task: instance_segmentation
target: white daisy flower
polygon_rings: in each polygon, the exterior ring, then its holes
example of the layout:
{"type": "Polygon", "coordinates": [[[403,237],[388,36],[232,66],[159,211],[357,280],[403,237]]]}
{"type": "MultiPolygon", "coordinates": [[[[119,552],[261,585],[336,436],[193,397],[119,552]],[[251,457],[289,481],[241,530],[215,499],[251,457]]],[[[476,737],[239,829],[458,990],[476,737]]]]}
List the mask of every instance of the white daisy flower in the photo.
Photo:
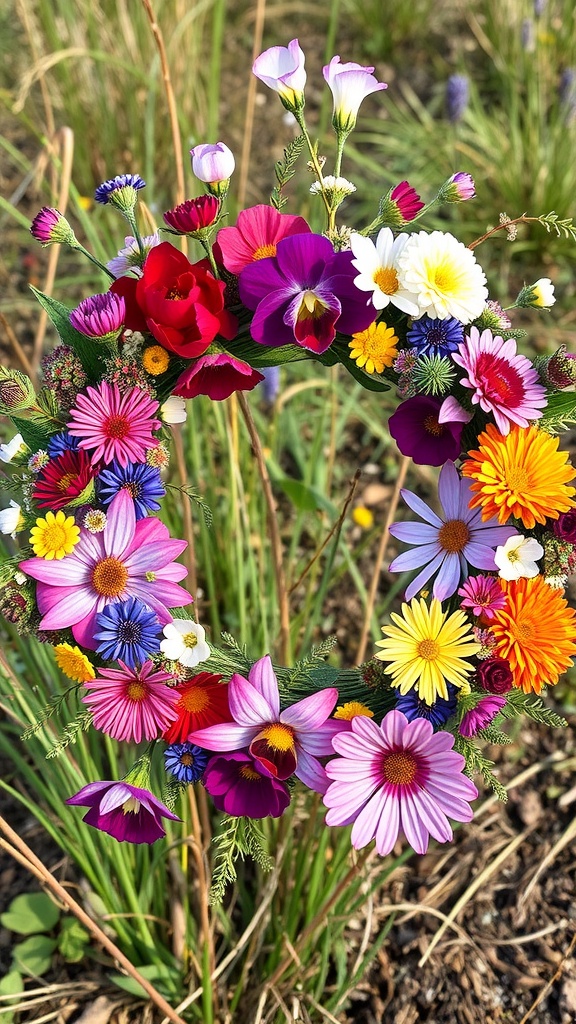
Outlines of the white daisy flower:
{"type": "Polygon", "coordinates": [[[380,230],[376,242],[355,232],[351,237],[351,247],[354,257],[352,264],[360,273],[354,280],[355,286],[360,290],[372,293],[372,300],[376,310],[382,310],[391,303],[410,316],[419,316],[421,312],[416,297],[411,290],[400,282],[398,271],[398,261],[410,238],[408,234],[400,234],[395,240],[391,229],[386,227],[380,230]]]}
{"type": "Polygon", "coordinates": [[[499,576],[503,579],[508,581],[517,580],[521,578],[531,578],[539,575],[539,569],[536,563],[544,554],[544,549],[537,540],[520,535],[516,535],[509,538],[504,545],[498,546],[495,551],[494,560],[499,570],[499,576]]]}
{"type": "Polygon", "coordinates": [[[481,315],[488,297],[485,275],[471,250],[449,233],[435,231],[431,233],[419,232],[410,236],[398,260],[398,277],[400,287],[414,294],[419,306],[420,312],[441,320],[454,317],[464,324],[468,324],[481,315]]]}
{"type": "Polygon", "coordinates": [[[167,659],[178,662],[189,669],[210,658],[210,649],[205,639],[205,630],[201,625],[190,620],[183,620],[175,619],[164,627],[163,631],[165,639],[161,641],[160,650],[167,659]]]}

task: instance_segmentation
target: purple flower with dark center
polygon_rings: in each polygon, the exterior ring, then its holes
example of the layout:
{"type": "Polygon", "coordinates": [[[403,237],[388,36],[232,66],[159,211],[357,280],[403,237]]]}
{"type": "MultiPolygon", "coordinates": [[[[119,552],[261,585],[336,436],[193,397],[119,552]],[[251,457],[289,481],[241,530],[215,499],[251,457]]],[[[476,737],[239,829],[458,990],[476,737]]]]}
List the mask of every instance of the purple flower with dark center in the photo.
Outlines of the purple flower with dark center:
{"type": "Polygon", "coordinates": [[[100,472],[97,481],[98,496],[102,504],[107,507],[120,490],[126,490],[134,502],[135,513],[137,522],[146,517],[149,512],[157,512],[161,506],[160,502],[166,491],[162,482],[159,469],[140,463],[130,463],[123,468],[115,459],[110,466],[100,472]]]}
{"type": "Polygon", "coordinates": [[[124,781],[101,781],[87,784],[77,794],[66,800],[66,804],[84,806],[89,808],[83,819],[88,824],[110,835],[120,842],[126,841],[136,844],[151,844],[166,834],[161,822],[162,817],[177,821],[181,820],[149,791],[129,784],[124,781]]]}
{"type": "Polygon", "coordinates": [[[406,600],[410,601],[436,573],[432,596],[442,601],[452,596],[457,589],[462,576],[468,577],[468,565],[487,570],[495,570],[494,549],[516,534],[515,528],[499,525],[497,518],[482,521],[481,509],[470,509],[469,501],[472,494],[468,480],[461,479],[453,462],[447,461],[440,472],[438,489],[442,515],[438,516],[424,501],[411,491],[403,489],[401,493],[405,502],[424,522],[393,523],[389,531],[395,538],[415,546],[414,550],[402,553],[391,563],[390,571],[402,572],[424,567],[406,589],[406,600]]]}
{"type": "Polygon", "coordinates": [[[408,399],[400,404],[389,420],[389,432],[395,440],[401,453],[410,458],[418,465],[440,466],[448,459],[456,460],[461,452],[461,438],[464,425],[463,419],[455,419],[452,415],[448,420],[441,421],[443,403],[441,399],[430,396],[419,395],[408,399]]]}
{"type": "Polygon", "coordinates": [[[164,762],[166,771],[175,777],[179,782],[189,784],[199,781],[202,777],[210,755],[199,747],[187,742],[173,744],[164,750],[164,762]]]}
{"type": "Polygon", "coordinates": [[[133,208],[137,199],[137,192],[147,184],[138,174],[122,174],[108,180],[99,185],[95,191],[94,197],[96,201],[102,204],[112,203],[123,210],[133,208]]]}
{"type": "Polygon", "coordinates": [[[94,635],[94,640],[99,642],[95,650],[107,660],[124,662],[131,670],[146,662],[149,656],[159,653],[161,625],[155,613],[139,599],[132,597],[125,601],[107,605],[96,617],[97,630],[94,635]]]}
{"type": "Polygon", "coordinates": [[[290,802],[290,793],[286,784],[264,772],[262,765],[243,751],[215,756],[209,761],[204,774],[203,782],[217,809],[232,816],[242,816],[259,819],[269,816],[280,817],[290,802]]]}
{"type": "Polygon", "coordinates": [[[434,729],[441,728],[455,712],[457,705],[457,688],[448,682],[447,687],[449,698],[437,697],[433,704],[429,705],[419,697],[417,690],[413,689],[409,691],[404,695],[398,695],[396,703],[396,710],[402,712],[408,721],[412,721],[418,718],[423,718],[430,722],[434,729]]]}
{"type": "Polygon", "coordinates": [[[74,309],[70,313],[69,317],[73,327],[81,333],[88,337],[103,340],[110,340],[117,337],[123,328],[126,315],[126,308],[124,298],[111,292],[96,294],[85,299],[74,309]]]}
{"type": "Polygon", "coordinates": [[[455,351],[464,339],[464,328],[460,321],[453,317],[442,320],[432,318],[426,315],[413,322],[406,335],[407,342],[418,350],[419,354],[446,356],[455,351]]]}
{"type": "Polygon", "coordinates": [[[79,451],[79,440],[68,433],[68,431],[61,431],[52,436],[48,442],[47,446],[47,450],[50,457],[55,458],[67,451],[79,451]]]}
{"type": "Polygon", "coordinates": [[[459,727],[459,731],[461,735],[467,738],[474,736],[481,730],[488,726],[506,704],[506,700],[503,696],[489,695],[480,699],[476,706],[464,714],[459,727]]]}
{"type": "Polygon", "coordinates": [[[246,307],[255,311],[251,326],[252,338],[258,343],[272,347],[295,343],[318,354],[323,353],[333,342],[337,330],[345,334],[352,334],[367,328],[374,320],[374,306],[354,285],[356,272],[352,265],[353,254],[349,252],[335,252],[327,237],[306,233],[283,238],[278,242],[275,256],[259,260],[245,267],[239,278],[240,297],[246,307]]]}

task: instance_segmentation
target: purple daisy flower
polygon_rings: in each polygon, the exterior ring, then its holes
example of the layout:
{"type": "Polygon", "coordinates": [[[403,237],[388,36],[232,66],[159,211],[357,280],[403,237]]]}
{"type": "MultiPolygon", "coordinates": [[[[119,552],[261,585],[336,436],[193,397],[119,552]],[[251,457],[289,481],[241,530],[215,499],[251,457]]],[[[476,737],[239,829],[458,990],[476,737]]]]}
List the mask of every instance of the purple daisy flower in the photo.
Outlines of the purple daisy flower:
{"type": "Polygon", "coordinates": [[[84,806],[89,808],[83,819],[88,824],[110,835],[120,842],[125,841],[137,844],[151,844],[166,834],[161,822],[162,817],[177,821],[181,820],[148,790],[133,786],[124,781],[101,781],[87,784],[77,794],[66,800],[66,804],[84,806]]]}
{"type": "Polygon", "coordinates": [[[420,698],[416,689],[412,689],[403,695],[399,694],[396,703],[396,710],[402,712],[408,721],[422,718],[430,722],[435,730],[442,727],[455,712],[457,705],[457,687],[447,683],[448,699],[438,696],[431,706],[420,698]]]}
{"type": "Polygon", "coordinates": [[[401,403],[389,419],[389,432],[396,442],[401,454],[411,458],[418,465],[440,466],[447,460],[456,460],[461,452],[461,438],[464,425],[464,410],[460,413],[450,411],[447,419],[444,414],[444,404],[441,399],[430,396],[418,395],[401,403]]]}
{"type": "Polygon", "coordinates": [[[453,317],[442,320],[432,318],[425,314],[419,319],[414,321],[407,333],[406,339],[409,344],[418,350],[419,354],[446,356],[457,350],[459,344],[463,343],[464,329],[460,321],[453,317]]]}
{"type": "Polygon", "coordinates": [[[73,327],[87,337],[95,339],[106,340],[116,338],[123,328],[126,315],[125,299],[111,292],[93,295],[81,301],[79,305],[69,313],[69,318],[73,327]]]}
{"type": "Polygon", "coordinates": [[[137,191],[145,187],[146,183],[138,174],[122,174],[109,179],[98,186],[95,191],[94,197],[96,201],[104,205],[110,202],[122,209],[134,207],[137,197],[137,191]]]}
{"type": "Polygon", "coordinates": [[[462,736],[469,738],[475,735],[491,723],[505,705],[506,701],[505,697],[490,694],[480,699],[476,706],[464,714],[458,730],[462,736]]]}
{"type": "Polygon", "coordinates": [[[209,759],[209,754],[204,750],[187,742],[169,745],[164,752],[165,771],[174,776],[180,783],[192,784],[200,780],[203,774],[209,759]]]}
{"type": "Polygon", "coordinates": [[[206,789],[218,810],[233,816],[244,816],[255,819],[259,819],[269,816],[280,817],[290,802],[290,791],[285,783],[269,775],[256,760],[243,752],[216,755],[208,762],[203,780],[206,789]]]}
{"type": "Polygon", "coordinates": [[[94,635],[94,640],[99,642],[95,650],[107,660],[124,662],[133,671],[136,666],[145,662],[149,656],[160,653],[160,637],[161,627],[157,616],[150,608],[137,598],[131,597],[126,601],[108,605],[95,617],[98,630],[94,635]]]}
{"type": "Polygon", "coordinates": [[[115,459],[111,465],[100,473],[97,479],[98,498],[106,508],[121,489],[128,492],[134,502],[135,513],[137,521],[147,517],[148,513],[158,511],[161,507],[160,502],[166,491],[160,475],[160,470],[142,463],[130,463],[124,467],[115,459]]]}
{"type": "Polygon", "coordinates": [[[486,570],[496,570],[494,549],[516,534],[514,527],[500,526],[495,518],[482,522],[481,511],[469,508],[471,494],[469,482],[461,478],[453,462],[447,461],[440,472],[438,489],[442,515],[438,516],[424,501],[411,491],[403,489],[401,493],[406,504],[425,521],[393,523],[389,531],[395,538],[415,546],[414,550],[402,553],[390,564],[390,572],[402,572],[424,567],[406,589],[406,600],[410,601],[435,574],[433,596],[442,602],[454,594],[463,576],[467,578],[469,565],[486,570]]]}
{"type": "Polygon", "coordinates": [[[333,342],[337,330],[350,335],[365,329],[375,320],[374,305],[354,285],[355,272],[351,252],[335,252],[328,238],[308,233],[285,237],[278,242],[275,256],[259,260],[245,267],[239,276],[239,289],[241,300],[247,308],[255,311],[251,326],[251,336],[257,343],[273,347],[295,343],[318,354],[323,353],[333,342]]]}
{"type": "Polygon", "coordinates": [[[48,454],[51,458],[55,458],[67,451],[79,451],[79,440],[68,433],[68,431],[61,431],[52,436],[48,442],[47,447],[48,454]]]}

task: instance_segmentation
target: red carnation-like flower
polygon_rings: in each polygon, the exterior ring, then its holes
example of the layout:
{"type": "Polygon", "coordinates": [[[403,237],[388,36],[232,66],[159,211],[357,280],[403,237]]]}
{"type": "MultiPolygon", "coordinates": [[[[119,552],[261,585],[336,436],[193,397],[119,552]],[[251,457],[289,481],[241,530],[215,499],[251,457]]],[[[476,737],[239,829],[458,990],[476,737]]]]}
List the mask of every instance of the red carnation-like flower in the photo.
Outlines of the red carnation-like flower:
{"type": "Polygon", "coordinates": [[[137,280],[124,276],[115,281],[110,290],[124,298],[126,306],[125,326],[132,330],[149,331],[163,347],[186,359],[196,358],[204,353],[219,333],[229,341],[235,337],[237,324],[235,319],[224,307],[224,283],[216,280],[210,271],[207,260],[192,265],[183,253],[165,241],[151,250],[144,264],[142,277],[137,280]]]}
{"type": "Polygon", "coordinates": [[[208,672],[200,672],[191,679],[176,686],[180,697],[174,708],[178,717],[163,734],[163,738],[170,744],[187,741],[189,734],[195,730],[231,720],[228,699],[228,684],[221,682],[222,677],[208,672]]]}
{"type": "Polygon", "coordinates": [[[39,475],[32,492],[32,496],[39,508],[49,508],[54,511],[60,510],[80,496],[90,482],[94,478],[95,472],[91,465],[90,456],[83,450],[76,451],[68,450],[49,462],[39,475]]]}
{"type": "Polygon", "coordinates": [[[218,199],[210,195],[203,195],[196,198],[188,200],[163,214],[164,221],[171,229],[184,234],[193,233],[213,225],[217,218],[220,208],[220,203],[218,199]]]}

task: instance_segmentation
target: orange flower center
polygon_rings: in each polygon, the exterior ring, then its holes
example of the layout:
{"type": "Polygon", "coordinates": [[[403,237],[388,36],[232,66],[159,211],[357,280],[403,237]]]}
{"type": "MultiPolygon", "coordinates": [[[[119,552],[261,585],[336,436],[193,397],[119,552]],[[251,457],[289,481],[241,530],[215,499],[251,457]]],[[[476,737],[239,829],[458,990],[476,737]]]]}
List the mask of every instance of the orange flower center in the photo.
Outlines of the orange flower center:
{"type": "Polygon", "coordinates": [[[68,473],[63,475],[57,483],[57,487],[63,494],[67,491],[72,482],[76,480],[77,478],[76,474],[72,473],[68,473]]]}
{"type": "Polygon", "coordinates": [[[418,656],[428,661],[433,661],[437,659],[440,653],[440,646],[434,639],[426,638],[418,643],[417,648],[417,652],[418,656]]]}
{"type": "Polygon", "coordinates": [[[253,254],[253,259],[256,261],[265,258],[272,257],[276,255],[276,245],[272,243],[260,246],[256,249],[253,254]]]}
{"type": "Polygon", "coordinates": [[[439,531],[439,542],[443,549],[450,553],[457,553],[461,552],[470,539],[470,532],[466,524],[461,520],[448,520],[439,531]]]}
{"type": "Polygon", "coordinates": [[[188,767],[192,767],[194,764],[194,756],[188,752],[181,755],[180,760],[181,765],[188,767]]]}
{"type": "Polygon", "coordinates": [[[387,295],[392,295],[396,293],[399,287],[399,284],[396,270],[390,267],[380,267],[374,274],[373,281],[383,293],[387,295]]]}
{"type": "Polygon", "coordinates": [[[192,713],[198,713],[203,711],[210,705],[210,699],[206,689],[200,686],[194,686],[180,697],[179,706],[192,713]]]}
{"type": "Polygon", "coordinates": [[[116,597],[120,595],[124,589],[129,577],[128,571],[124,565],[119,559],[112,557],[107,557],[97,564],[93,570],[92,579],[92,584],[97,593],[103,596],[110,597],[116,597]]]}
{"type": "Polygon", "coordinates": [[[416,759],[413,754],[407,751],[398,751],[384,756],[382,768],[385,779],[390,783],[396,785],[409,784],[413,782],[416,776],[418,765],[416,759]]]}
{"type": "Polygon", "coordinates": [[[530,639],[533,634],[533,628],[527,623],[517,622],[510,625],[510,633],[514,639],[520,642],[524,642],[530,639]]]}
{"type": "Polygon", "coordinates": [[[249,781],[258,781],[261,777],[253,768],[246,764],[241,766],[239,771],[239,775],[243,778],[249,781]]]}
{"type": "Polygon", "coordinates": [[[125,415],[113,414],[104,421],[103,428],[103,432],[109,439],[122,439],[129,434],[131,427],[129,419],[125,415]]]}
{"type": "Polygon", "coordinates": [[[506,485],[510,491],[523,492],[527,491],[530,487],[530,481],[528,473],[525,467],[516,465],[509,468],[506,472],[506,485]]]}
{"type": "Polygon", "coordinates": [[[423,425],[426,432],[436,437],[441,436],[444,432],[444,426],[439,423],[437,416],[430,414],[423,420],[423,425]]]}
{"type": "Polygon", "coordinates": [[[141,682],[136,681],[129,684],[126,689],[126,694],[130,700],[141,701],[146,697],[147,693],[145,685],[141,682]]]}
{"type": "Polygon", "coordinates": [[[188,296],[182,293],[177,287],[173,287],[166,295],[166,299],[174,301],[180,301],[188,297],[188,296]]]}

